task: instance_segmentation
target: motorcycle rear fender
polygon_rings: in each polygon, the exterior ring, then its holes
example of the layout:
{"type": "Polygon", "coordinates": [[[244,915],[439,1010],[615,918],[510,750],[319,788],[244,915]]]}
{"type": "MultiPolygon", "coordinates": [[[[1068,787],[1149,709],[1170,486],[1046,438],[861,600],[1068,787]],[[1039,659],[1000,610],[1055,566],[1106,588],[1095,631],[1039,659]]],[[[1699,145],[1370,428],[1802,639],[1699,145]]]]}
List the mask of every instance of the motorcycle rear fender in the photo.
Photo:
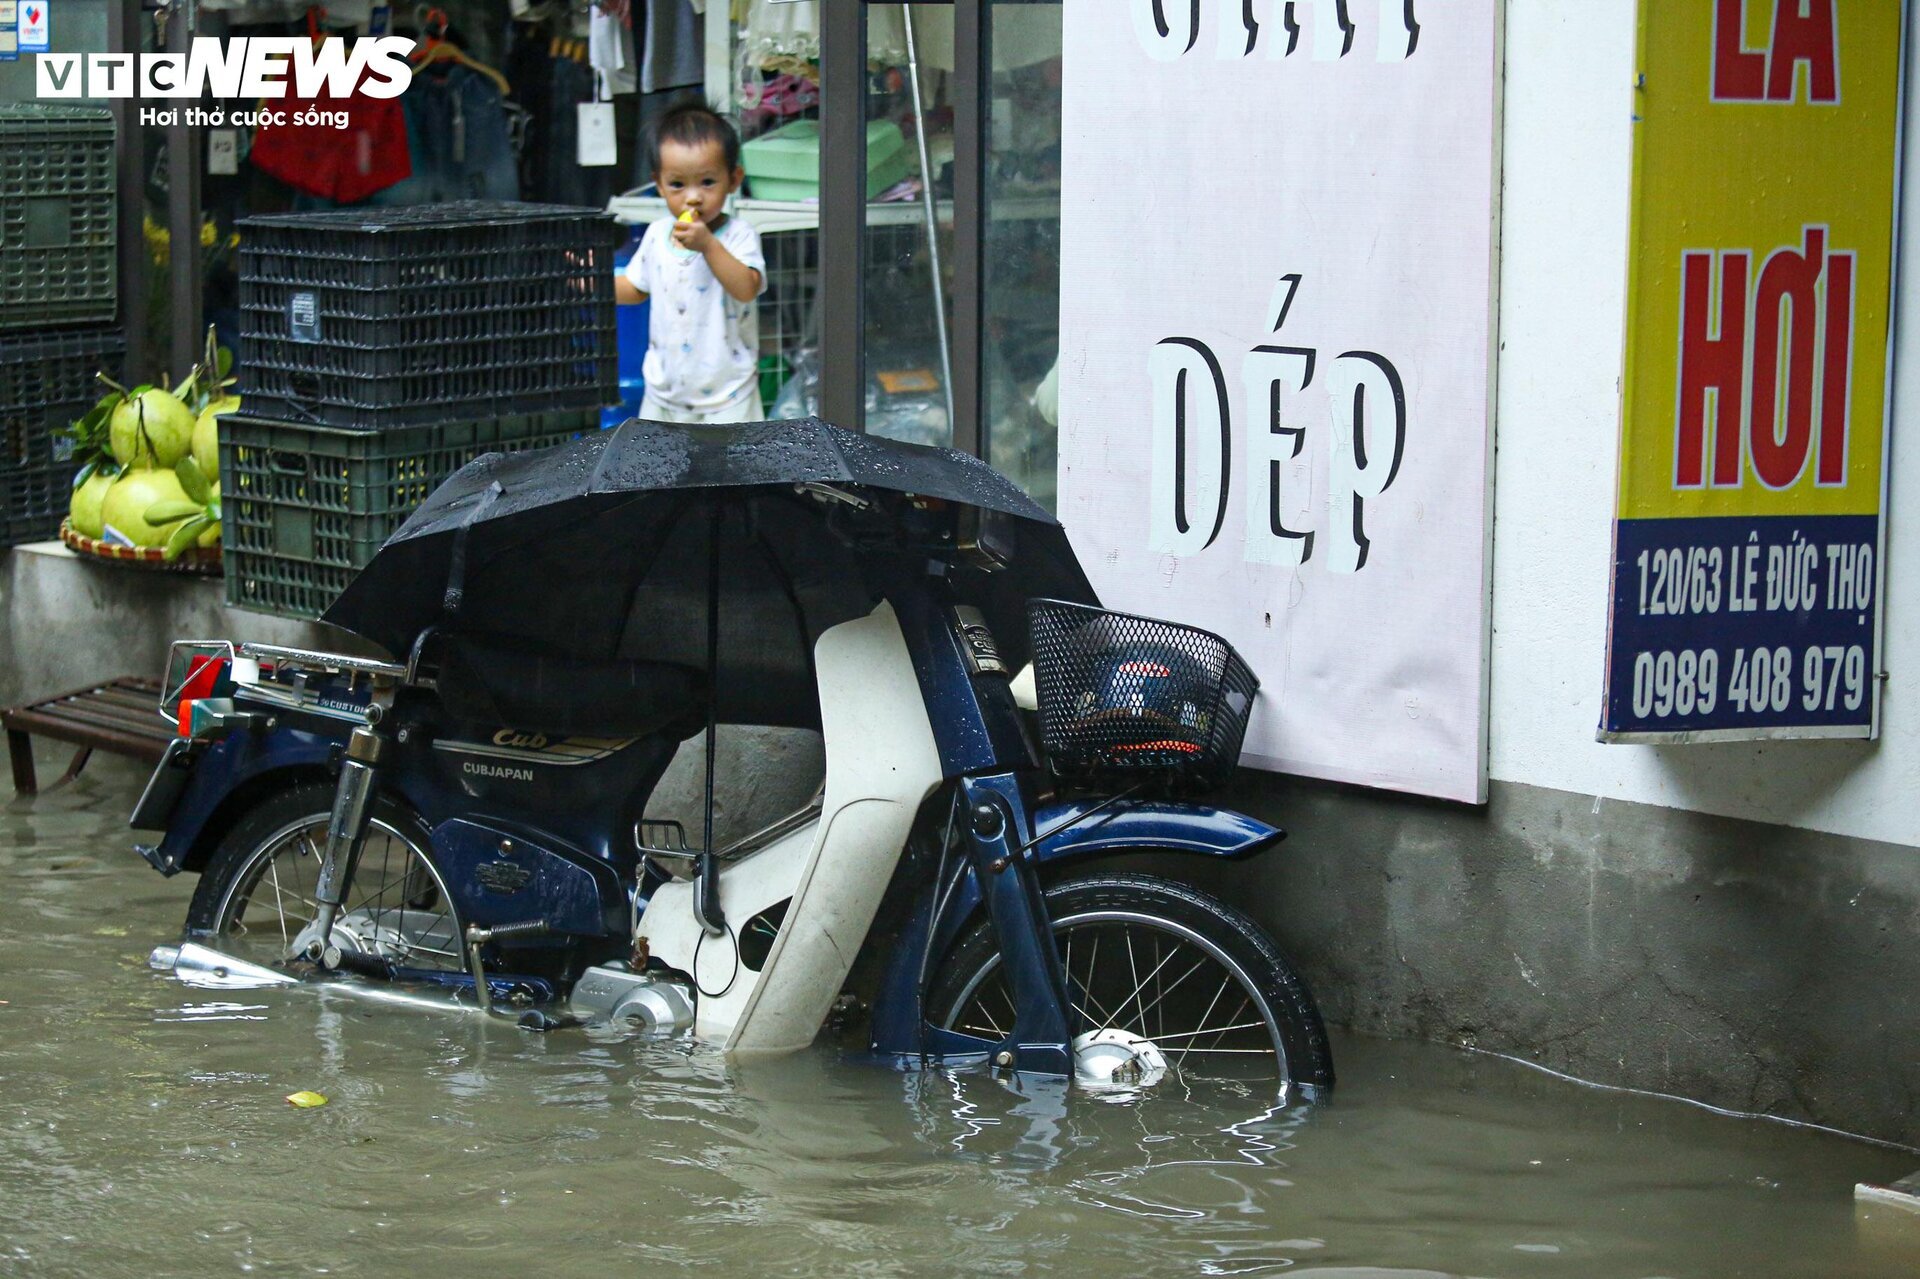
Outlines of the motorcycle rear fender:
{"type": "Polygon", "coordinates": [[[236,733],[211,743],[193,765],[158,846],[139,845],[139,851],[161,874],[170,876],[184,870],[199,871],[236,816],[247,811],[253,795],[307,779],[332,780],[337,739],[290,728],[236,733]]]}

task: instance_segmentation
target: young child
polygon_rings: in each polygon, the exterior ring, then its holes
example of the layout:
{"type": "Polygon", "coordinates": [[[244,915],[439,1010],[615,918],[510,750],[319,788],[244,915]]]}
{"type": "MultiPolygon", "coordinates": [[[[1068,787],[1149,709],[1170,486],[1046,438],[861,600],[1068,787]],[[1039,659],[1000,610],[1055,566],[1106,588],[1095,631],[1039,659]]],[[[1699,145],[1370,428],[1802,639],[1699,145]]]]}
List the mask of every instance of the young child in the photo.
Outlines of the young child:
{"type": "Polygon", "coordinates": [[[651,223],[615,289],[621,304],[652,300],[649,341],[643,368],[646,390],[639,417],[661,421],[714,424],[762,420],[757,376],[758,338],[756,300],[765,283],[765,264],[758,233],[748,224],[723,212],[724,201],[743,182],[738,135],[730,124],[702,104],[686,104],[669,109],[658,121],[650,155],[655,182],[672,216],[651,223]]]}

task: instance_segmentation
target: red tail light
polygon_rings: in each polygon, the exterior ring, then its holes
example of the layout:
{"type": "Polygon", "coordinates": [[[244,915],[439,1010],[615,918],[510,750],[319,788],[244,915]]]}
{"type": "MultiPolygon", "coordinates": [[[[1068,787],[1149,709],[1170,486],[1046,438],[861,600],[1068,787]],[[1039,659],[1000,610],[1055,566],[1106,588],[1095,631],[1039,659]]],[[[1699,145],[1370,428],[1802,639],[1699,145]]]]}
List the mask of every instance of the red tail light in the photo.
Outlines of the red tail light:
{"type": "Polygon", "coordinates": [[[191,736],[191,705],[196,700],[211,696],[229,664],[228,658],[209,655],[199,655],[191,659],[186,679],[181,686],[177,708],[178,734],[183,737],[191,736]]]}

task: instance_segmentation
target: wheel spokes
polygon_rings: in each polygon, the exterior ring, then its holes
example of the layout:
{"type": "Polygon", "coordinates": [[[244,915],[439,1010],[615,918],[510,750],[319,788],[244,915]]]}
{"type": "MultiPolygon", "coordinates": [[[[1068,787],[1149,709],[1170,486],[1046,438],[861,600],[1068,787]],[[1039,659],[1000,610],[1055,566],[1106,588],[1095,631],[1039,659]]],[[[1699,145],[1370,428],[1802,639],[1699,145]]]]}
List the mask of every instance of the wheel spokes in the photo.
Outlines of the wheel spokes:
{"type": "MultiPolygon", "coordinates": [[[[458,933],[443,886],[421,852],[409,839],[381,823],[369,832],[341,918],[379,935],[367,940],[389,956],[430,967],[465,968],[465,957],[451,946],[458,933]]],[[[255,868],[245,873],[227,908],[220,935],[231,943],[248,939],[256,950],[277,940],[272,959],[285,959],[294,938],[318,916],[319,908],[308,871],[316,882],[326,819],[318,818],[276,838],[258,856],[255,868]]]]}
{"type": "MultiPolygon", "coordinates": [[[[1089,1029],[1120,1030],[1157,1043],[1176,1072],[1248,1079],[1250,1071],[1286,1080],[1286,1060],[1264,1000],[1214,947],[1177,925],[1145,921],[1131,915],[1125,918],[1070,917],[1055,924],[1070,1003],[1089,1029]]],[[[1015,1012],[1001,959],[995,955],[949,1014],[948,1025],[1000,1039],[1010,1032],[1015,1012]]]]}

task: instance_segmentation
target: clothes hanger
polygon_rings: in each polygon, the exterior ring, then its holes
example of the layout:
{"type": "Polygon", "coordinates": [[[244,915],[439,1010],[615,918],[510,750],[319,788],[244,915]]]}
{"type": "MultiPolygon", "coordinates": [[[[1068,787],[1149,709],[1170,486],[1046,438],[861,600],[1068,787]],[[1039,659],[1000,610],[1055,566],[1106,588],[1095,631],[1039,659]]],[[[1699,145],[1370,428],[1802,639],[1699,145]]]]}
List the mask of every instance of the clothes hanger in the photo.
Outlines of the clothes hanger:
{"type": "Polygon", "coordinates": [[[497,88],[503,97],[511,96],[511,85],[501,73],[468,55],[444,37],[449,21],[445,12],[437,7],[421,10],[418,19],[421,32],[425,38],[410,55],[410,60],[415,67],[422,67],[434,62],[449,61],[468,68],[485,77],[497,88]]]}

